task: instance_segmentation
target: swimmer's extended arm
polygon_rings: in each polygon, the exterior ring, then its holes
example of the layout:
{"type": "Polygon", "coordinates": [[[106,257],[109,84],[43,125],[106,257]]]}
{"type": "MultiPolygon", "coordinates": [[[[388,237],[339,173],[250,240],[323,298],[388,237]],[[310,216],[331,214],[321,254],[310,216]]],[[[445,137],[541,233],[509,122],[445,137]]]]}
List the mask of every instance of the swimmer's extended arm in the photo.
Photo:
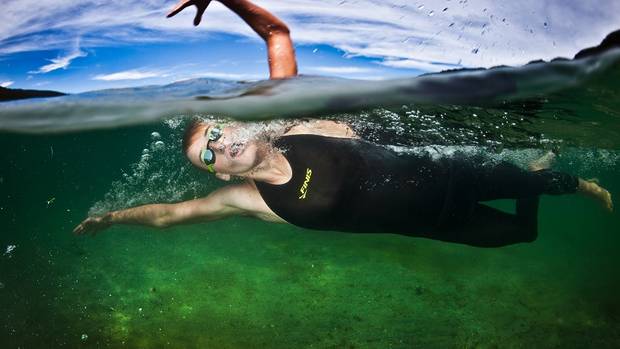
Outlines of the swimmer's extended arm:
{"type": "Polygon", "coordinates": [[[216,190],[206,197],[173,204],[150,204],[117,211],[110,212],[100,217],[89,217],[76,227],[73,231],[76,235],[94,234],[115,224],[141,225],[162,228],[180,224],[195,223],[220,219],[234,215],[252,214],[252,205],[256,195],[251,187],[245,184],[227,186],[216,190]]]}
{"type": "MultiPolygon", "coordinates": [[[[271,79],[277,79],[291,77],[297,75],[297,67],[294,49],[289,30],[285,23],[271,13],[247,0],[220,0],[220,2],[238,15],[266,42],[268,51],[268,59],[271,79]]],[[[172,17],[186,8],[190,6],[197,6],[197,12],[194,22],[194,26],[200,23],[202,16],[211,0],[181,0],[167,16],[172,17]]]]}

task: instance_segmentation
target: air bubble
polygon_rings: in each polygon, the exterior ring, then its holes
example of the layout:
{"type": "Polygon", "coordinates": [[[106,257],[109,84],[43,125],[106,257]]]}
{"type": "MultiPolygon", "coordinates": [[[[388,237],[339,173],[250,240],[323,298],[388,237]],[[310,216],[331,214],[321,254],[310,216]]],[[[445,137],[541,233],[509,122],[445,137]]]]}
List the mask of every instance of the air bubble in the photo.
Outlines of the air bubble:
{"type": "Polygon", "coordinates": [[[154,149],[160,150],[164,148],[165,147],[165,143],[162,141],[156,141],[153,145],[154,149]]]}

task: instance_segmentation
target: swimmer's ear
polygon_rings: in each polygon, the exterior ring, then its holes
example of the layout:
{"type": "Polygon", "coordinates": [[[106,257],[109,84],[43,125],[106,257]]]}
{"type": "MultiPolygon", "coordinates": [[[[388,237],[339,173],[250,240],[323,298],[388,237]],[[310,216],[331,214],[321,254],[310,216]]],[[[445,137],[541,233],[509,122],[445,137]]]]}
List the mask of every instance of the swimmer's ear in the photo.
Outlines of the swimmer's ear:
{"type": "Polygon", "coordinates": [[[228,174],[216,173],[215,175],[218,179],[226,181],[230,181],[231,180],[231,176],[228,174]]]}

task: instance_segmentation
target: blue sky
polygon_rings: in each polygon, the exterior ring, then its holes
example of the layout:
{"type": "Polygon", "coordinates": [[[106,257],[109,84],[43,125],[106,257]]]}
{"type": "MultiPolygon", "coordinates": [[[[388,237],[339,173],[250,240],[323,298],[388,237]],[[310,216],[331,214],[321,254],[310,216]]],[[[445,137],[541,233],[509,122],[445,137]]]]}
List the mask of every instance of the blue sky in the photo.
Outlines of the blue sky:
{"type": "MultiPolygon", "coordinates": [[[[608,0],[578,1],[574,0],[534,1],[450,0],[429,2],[408,0],[257,0],[256,3],[270,10],[288,23],[295,43],[300,73],[366,79],[382,79],[408,76],[455,67],[487,67],[500,64],[519,65],[534,59],[573,55],[583,47],[595,45],[608,33],[620,27],[620,1],[608,0]]],[[[214,0],[198,29],[192,26],[194,10],[190,8],[171,20],[164,17],[175,1],[146,0],[135,2],[115,0],[5,0],[0,19],[0,85],[5,87],[47,89],[75,92],[97,89],[158,84],[199,77],[256,80],[269,77],[264,45],[245,23],[214,0]]]]}

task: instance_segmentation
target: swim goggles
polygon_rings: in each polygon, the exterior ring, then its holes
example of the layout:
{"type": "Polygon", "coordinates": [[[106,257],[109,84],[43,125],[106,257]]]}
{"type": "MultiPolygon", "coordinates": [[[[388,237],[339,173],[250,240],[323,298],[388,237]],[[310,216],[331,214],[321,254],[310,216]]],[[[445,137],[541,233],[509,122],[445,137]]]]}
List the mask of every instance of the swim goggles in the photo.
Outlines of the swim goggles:
{"type": "Polygon", "coordinates": [[[208,148],[209,142],[214,141],[214,142],[221,138],[222,134],[222,129],[221,125],[217,125],[205,131],[205,137],[207,137],[207,142],[205,146],[200,153],[200,160],[207,166],[207,170],[212,173],[215,172],[214,168],[214,164],[216,160],[214,151],[208,148]]]}

